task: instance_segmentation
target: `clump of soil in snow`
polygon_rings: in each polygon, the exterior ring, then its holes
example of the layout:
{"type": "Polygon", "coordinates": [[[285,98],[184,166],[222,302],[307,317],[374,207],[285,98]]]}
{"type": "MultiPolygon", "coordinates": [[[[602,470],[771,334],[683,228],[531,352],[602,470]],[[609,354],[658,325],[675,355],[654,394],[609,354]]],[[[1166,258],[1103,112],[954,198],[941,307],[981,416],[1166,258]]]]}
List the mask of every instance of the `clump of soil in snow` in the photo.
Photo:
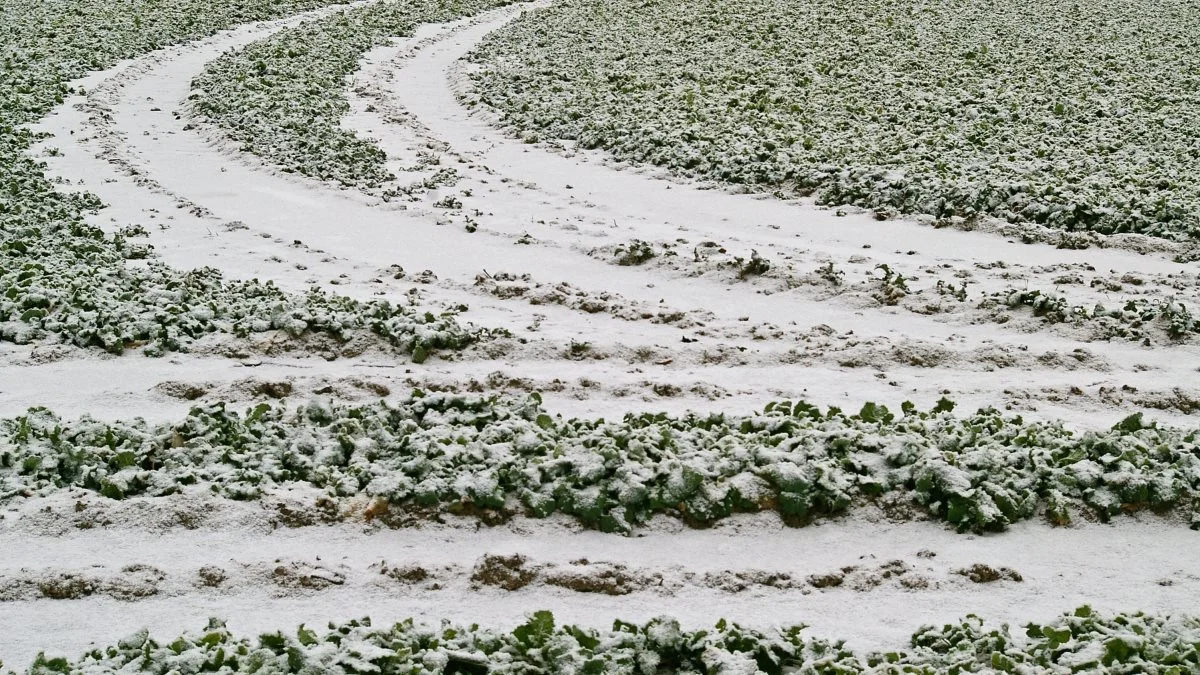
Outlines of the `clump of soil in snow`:
{"type": "Polygon", "coordinates": [[[576,568],[556,569],[546,574],[545,580],[547,584],[585,593],[600,593],[608,595],[624,595],[656,585],[661,585],[663,580],[660,574],[644,574],[630,570],[626,565],[617,563],[601,563],[591,564],[585,558],[571,563],[576,568]]]}
{"type": "Polygon", "coordinates": [[[1023,581],[1023,577],[1018,572],[1007,567],[994,568],[985,564],[977,563],[969,567],[957,570],[953,573],[965,576],[975,583],[989,583],[1004,580],[1009,580],[1017,582],[1023,581]]]}
{"type": "Polygon", "coordinates": [[[345,574],[317,565],[313,565],[297,562],[278,564],[271,570],[269,577],[271,583],[280,588],[292,590],[296,589],[315,590],[321,590],[336,585],[341,585],[345,583],[345,574]]]}
{"type": "Polygon", "coordinates": [[[53,574],[44,579],[37,584],[38,589],[43,597],[51,599],[77,599],[95,594],[100,584],[98,580],[73,573],[63,573],[61,574],[53,574]]]}
{"type": "Polygon", "coordinates": [[[165,572],[149,565],[141,564],[133,564],[122,567],[120,575],[107,581],[102,588],[103,593],[120,600],[134,600],[159,594],[159,584],[167,578],[165,572]]]}
{"type": "MultiPolygon", "coordinates": [[[[410,586],[437,579],[435,571],[417,564],[403,564],[394,566],[384,561],[376,566],[380,574],[402,584],[410,586]]],[[[439,583],[430,584],[429,588],[434,589],[442,588],[439,583]]],[[[443,571],[454,571],[454,567],[448,567],[443,571]]]]}
{"type": "Polygon", "coordinates": [[[629,321],[648,321],[652,323],[675,325],[682,328],[695,327],[700,319],[709,320],[713,317],[708,313],[686,312],[627,299],[618,294],[605,291],[594,293],[578,288],[567,282],[552,284],[537,282],[528,274],[498,272],[494,274],[481,274],[476,277],[475,286],[495,297],[502,299],[524,298],[532,305],[558,305],[587,314],[607,314],[619,319],[629,321]]]}
{"type": "Polygon", "coordinates": [[[96,595],[104,595],[120,600],[130,601],[159,594],[159,584],[167,577],[164,572],[149,565],[133,564],[123,567],[119,572],[109,575],[52,570],[35,572],[24,570],[17,574],[0,577],[0,601],[34,600],[41,598],[53,600],[74,600],[96,595]]]}
{"type": "Polygon", "coordinates": [[[201,567],[198,571],[199,584],[202,586],[212,588],[218,587],[228,579],[226,571],[219,567],[209,565],[201,567]]]}
{"type": "Polygon", "coordinates": [[[274,512],[272,519],[273,525],[294,528],[307,527],[315,525],[338,522],[341,517],[340,509],[334,500],[324,495],[319,496],[314,500],[306,499],[302,496],[297,496],[284,493],[278,496],[278,500],[270,505],[274,512]]]}
{"type": "Polygon", "coordinates": [[[200,398],[208,393],[207,389],[200,385],[192,383],[176,381],[165,381],[158,384],[153,387],[155,391],[171,398],[192,401],[200,398]]]}
{"type": "Polygon", "coordinates": [[[816,588],[828,588],[840,586],[844,583],[845,578],[843,573],[837,572],[832,573],[808,576],[808,583],[816,588]]]}
{"type": "Polygon", "coordinates": [[[914,573],[916,569],[902,560],[892,560],[876,567],[867,567],[856,565],[844,567],[835,572],[810,575],[807,579],[809,585],[819,589],[823,589],[844,586],[852,590],[861,592],[871,590],[887,583],[896,584],[903,588],[915,590],[929,588],[932,584],[928,578],[914,573]]]}
{"type": "Polygon", "coordinates": [[[525,587],[534,581],[537,576],[536,570],[527,568],[528,559],[524,555],[517,554],[506,556],[487,554],[475,566],[471,578],[474,585],[492,586],[511,591],[525,587]]]}
{"type": "MultiPolygon", "coordinates": [[[[753,587],[767,587],[779,589],[791,589],[796,588],[802,584],[794,580],[790,574],[781,572],[771,572],[763,570],[728,570],[718,573],[707,573],[703,579],[703,583],[708,587],[731,593],[739,593],[753,587]]],[[[840,584],[842,580],[838,579],[835,584],[840,584]]]]}

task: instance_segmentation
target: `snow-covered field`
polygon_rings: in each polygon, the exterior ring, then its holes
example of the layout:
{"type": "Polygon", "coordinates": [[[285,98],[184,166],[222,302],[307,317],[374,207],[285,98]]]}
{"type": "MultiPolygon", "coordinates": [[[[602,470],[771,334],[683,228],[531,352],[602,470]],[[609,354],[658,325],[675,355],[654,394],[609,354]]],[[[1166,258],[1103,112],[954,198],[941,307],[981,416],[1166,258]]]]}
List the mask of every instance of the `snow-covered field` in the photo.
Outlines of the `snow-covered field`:
{"type": "MultiPolygon", "coordinates": [[[[1056,229],[980,219],[950,227],[731,189],[516,130],[480,100],[488,52],[462,59],[482,44],[537,35],[527,24],[551,2],[392,6],[365,0],[346,11],[298,1],[249,14],[219,14],[227,4],[171,0],[174,22],[91,20],[133,40],[88,60],[56,55],[70,91],[26,60],[0,73],[4,171],[0,202],[0,663],[22,671],[43,651],[49,671],[108,672],[141,661],[158,672],[486,672],[690,671],[723,672],[902,672],[903,666],[1010,671],[1195,672],[1200,666],[1197,575],[1200,457],[1195,438],[1200,282],[1187,240],[1085,233],[1067,243],[1056,229]],[[372,626],[323,627],[371,616],[372,626]],[[106,208],[67,194],[95,194],[106,208]]],[[[3,0],[10,24],[14,54],[33,54],[55,13],[39,3],[3,0]]]]}
{"type": "Polygon", "coordinates": [[[986,0],[848,0],[836,3],[790,3],[773,0],[701,4],[672,0],[571,0],[520,20],[492,38],[474,55],[479,98],[501,110],[506,120],[524,133],[608,150],[624,159],[661,165],[683,173],[786,194],[813,193],[825,204],[854,204],[879,211],[926,214],[944,221],[984,214],[1015,222],[1034,222],[1069,231],[1142,232],[1187,241],[1197,233],[1197,118],[1195,50],[1182,47],[1200,39],[1194,4],[1175,0],[1102,0],[1065,6],[1056,0],[993,2],[986,0]]]}

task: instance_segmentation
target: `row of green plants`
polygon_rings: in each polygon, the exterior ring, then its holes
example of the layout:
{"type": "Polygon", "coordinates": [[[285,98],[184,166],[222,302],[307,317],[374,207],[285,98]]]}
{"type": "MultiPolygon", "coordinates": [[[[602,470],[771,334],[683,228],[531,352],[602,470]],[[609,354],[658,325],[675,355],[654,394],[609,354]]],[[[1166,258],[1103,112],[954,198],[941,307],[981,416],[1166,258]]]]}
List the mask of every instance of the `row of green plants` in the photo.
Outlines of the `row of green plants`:
{"type": "Polygon", "coordinates": [[[374,144],[343,128],[340,121],[350,111],[346,96],[347,79],[358,69],[358,62],[367,51],[397,37],[409,36],[418,24],[450,21],[507,4],[512,0],[407,0],[382,2],[365,7],[346,10],[284,30],[211,62],[194,81],[193,109],[203,118],[214,124],[243,151],[252,153],[285,170],[349,187],[374,188],[394,179],[385,166],[387,155],[374,144]]]}
{"type": "Polygon", "coordinates": [[[203,268],[185,272],[154,262],[144,267],[127,267],[102,244],[118,241],[84,226],[79,227],[95,237],[65,237],[32,232],[19,241],[30,242],[25,250],[34,251],[34,260],[19,260],[12,270],[0,266],[0,285],[6,289],[0,297],[0,339],[20,344],[54,342],[101,348],[116,354],[138,347],[145,356],[159,356],[170,351],[188,351],[195,340],[218,333],[245,338],[257,333],[276,333],[297,339],[319,334],[344,344],[356,335],[369,334],[420,363],[436,349],[461,349],[474,342],[481,332],[460,326],[453,311],[437,315],[383,300],[360,301],[323,292],[315,287],[304,294],[285,292],[271,282],[226,280],[216,269],[203,268]]]}
{"type": "Polygon", "coordinates": [[[1149,616],[1140,613],[1100,616],[1085,605],[1044,625],[1028,623],[1016,636],[1007,624],[994,628],[972,614],[958,623],[923,627],[913,635],[907,648],[890,652],[855,653],[841,642],[809,637],[801,624],[773,630],[756,630],[721,620],[712,629],[685,630],[674,619],[658,618],[641,625],[616,621],[610,630],[557,624],[551,612],[539,611],[511,632],[445,623],[436,628],[407,621],[377,628],[366,618],[315,629],[301,625],[295,632],[242,637],[231,633],[220,620],[211,620],[204,630],[162,643],[142,630],[113,646],[93,650],[77,659],[38,657],[28,671],[29,675],[131,673],[186,675],[197,673],[317,674],[374,673],[385,675],[581,673],[585,674],[760,673],[766,675],[809,675],[1007,673],[1070,673],[1182,675],[1200,670],[1200,621],[1191,617],[1149,616]]]}
{"type": "Polygon", "coordinates": [[[1184,46],[1200,42],[1200,14],[1194,4],[1162,0],[1101,0],[1065,6],[1053,0],[851,0],[792,3],[661,0],[564,0],[524,16],[487,39],[471,58],[482,67],[472,74],[477,100],[496,109],[527,140],[563,139],[610,152],[621,160],[663,166],[683,175],[785,194],[814,194],[823,205],[853,204],[881,213],[921,213],[944,219],[985,215],[1066,230],[1143,233],[1176,239],[1193,239],[1200,230],[1200,102],[1196,94],[1200,54],[1184,46]]]}
{"type": "Polygon", "coordinates": [[[1063,295],[1043,292],[1037,288],[994,293],[984,298],[979,306],[985,308],[1003,306],[1011,308],[1029,307],[1034,315],[1049,323],[1074,323],[1102,328],[1106,337],[1118,337],[1135,340],[1143,340],[1151,336],[1152,329],[1159,329],[1172,339],[1179,340],[1200,332],[1200,320],[1193,316],[1185,304],[1175,298],[1155,299],[1131,298],[1115,306],[1107,307],[1100,302],[1092,306],[1074,305],[1063,295]]]}
{"type": "Polygon", "coordinates": [[[86,223],[85,217],[103,206],[93,195],[59,190],[29,149],[40,138],[25,127],[65,100],[71,80],[124,59],[244,22],[281,17],[329,3],[323,0],[150,0],[134,4],[81,0],[55,4],[31,0],[4,0],[0,7],[0,181],[0,340],[19,343],[60,342],[118,352],[141,345],[149,355],[184,349],[197,338],[218,332],[241,336],[273,330],[299,337],[319,332],[342,340],[357,332],[371,332],[420,360],[432,349],[464,347],[476,334],[458,324],[451,314],[434,315],[381,301],[361,302],[315,290],[301,294],[284,292],[269,282],[225,280],[215,269],[184,271],[143,259],[151,256],[150,247],[136,241],[138,226],[112,235],[86,223]]]}
{"type": "Polygon", "coordinates": [[[1081,514],[1104,520],[1132,510],[1183,511],[1200,524],[1200,452],[1196,430],[1147,425],[1138,413],[1108,430],[1076,432],[1059,422],[1029,421],[988,408],[960,417],[945,398],[928,412],[906,403],[898,413],[870,402],[854,414],[781,400],[752,416],[628,414],[619,420],[564,418],[546,413],[537,394],[525,398],[414,392],[404,400],[351,406],[317,399],[296,407],[260,405],[240,414],[219,403],[198,407],[176,423],[107,422],[86,418],[65,420],[42,408],[0,422],[0,504],[78,487],[113,498],[168,495],[194,485],[232,499],[255,499],[298,483],[317,487],[334,498],[367,497],[382,505],[472,514],[491,519],[523,514],[537,518],[563,512],[600,531],[627,533],[661,513],[701,527],[740,512],[775,511],[797,526],[879,498],[947,522],[961,531],[992,531],[1040,515],[1060,525],[1081,514]]]}

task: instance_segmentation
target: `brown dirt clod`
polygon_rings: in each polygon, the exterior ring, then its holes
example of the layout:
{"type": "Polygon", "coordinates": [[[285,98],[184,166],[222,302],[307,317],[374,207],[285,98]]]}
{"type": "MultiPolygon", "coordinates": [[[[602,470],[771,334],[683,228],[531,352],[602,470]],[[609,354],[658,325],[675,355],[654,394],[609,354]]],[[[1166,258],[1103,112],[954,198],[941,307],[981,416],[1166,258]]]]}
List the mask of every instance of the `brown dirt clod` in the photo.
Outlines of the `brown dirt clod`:
{"type": "Polygon", "coordinates": [[[1023,581],[1023,577],[1016,571],[1006,567],[995,568],[981,563],[977,563],[968,567],[955,571],[955,573],[966,577],[975,583],[989,583],[1004,580],[1009,580],[1018,582],[1023,581]]]}
{"type": "Polygon", "coordinates": [[[537,578],[537,570],[526,567],[528,560],[525,556],[517,554],[507,556],[487,554],[476,564],[471,577],[472,582],[477,585],[493,586],[510,591],[518,590],[532,583],[537,578]]]}
{"type": "Polygon", "coordinates": [[[830,574],[810,575],[807,579],[808,583],[815,588],[827,588],[840,586],[844,581],[844,575],[840,573],[828,573],[830,574]]]}

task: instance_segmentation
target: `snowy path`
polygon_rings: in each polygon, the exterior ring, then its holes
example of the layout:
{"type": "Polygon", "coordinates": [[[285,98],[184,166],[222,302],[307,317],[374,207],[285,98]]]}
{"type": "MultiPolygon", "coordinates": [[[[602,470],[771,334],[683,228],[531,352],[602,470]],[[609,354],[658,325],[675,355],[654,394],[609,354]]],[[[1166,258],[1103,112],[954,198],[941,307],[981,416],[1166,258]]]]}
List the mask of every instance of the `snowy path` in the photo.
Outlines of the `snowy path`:
{"type": "MultiPolygon", "coordinates": [[[[320,526],[269,531],[244,525],[262,517],[249,506],[223,506],[226,512],[199,529],[145,530],[126,521],[111,529],[80,530],[61,536],[40,536],[24,528],[0,533],[0,547],[9,552],[0,567],[0,620],[7,630],[0,656],[6,663],[28,663],[37,647],[68,654],[112,642],[147,625],[162,638],[202,628],[209,615],[225,617],[235,632],[264,632],[366,616],[381,623],[413,617],[435,622],[443,618],[510,629],[534,609],[552,609],[559,621],[606,627],[614,617],[637,621],[670,614],[691,627],[704,627],[720,616],[757,627],[803,622],[817,635],[849,639],[853,648],[900,648],[919,625],[954,621],[972,612],[997,622],[1047,621],[1086,602],[1103,611],[1189,612],[1200,590],[1200,579],[1186,562],[1200,556],[1200,537],[1150,519],[1051,531],[1039,524],[1023,524],[1000,536],[965,537],[931,524],[872,522],[858,518],[799,529],[786,528],[766,517],[735,519],[712,531],[681,530],[669,520],[634,538],[575,531],[561,522],[526,521],[476,532],[475,527],[386,530],[320,526]],[[511,591],[473,579],[486,556],[525,556],[522,569],[534,574],[526,586],[511,591]],[[50,587],[71,575],[92,582],[91,595],[76,599],[48,599],[31,589],[50,587]],[[1021,578],[978,583],[958,572],[978,564],[1015,571],[1021,578]]],[[[124,518],[146,518],[135,506],[127,506],[124,518]]]]}

